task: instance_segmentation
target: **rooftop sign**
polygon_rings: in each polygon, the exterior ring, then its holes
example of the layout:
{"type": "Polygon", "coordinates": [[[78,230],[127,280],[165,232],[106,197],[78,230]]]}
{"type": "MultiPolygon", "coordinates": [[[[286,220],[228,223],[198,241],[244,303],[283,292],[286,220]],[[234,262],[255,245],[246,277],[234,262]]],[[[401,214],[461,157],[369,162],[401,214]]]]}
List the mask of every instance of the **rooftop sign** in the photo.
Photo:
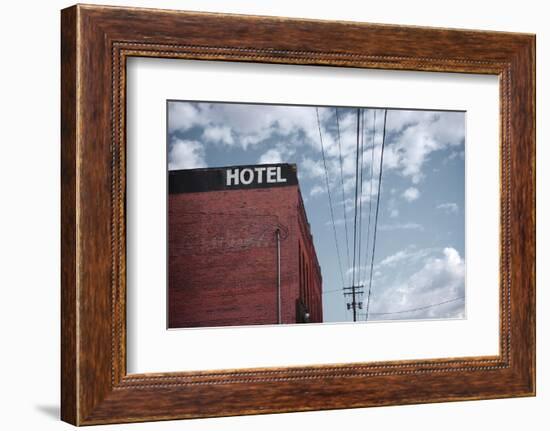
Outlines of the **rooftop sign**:
{"type": "Polygon", "coordinates": [[[292,186],[298,184],[295,164],[270,164],[268,165],[253,165],[198,169],[169,171],[169,193],[186,193],[255,188],[262,188],[292,186]]]}

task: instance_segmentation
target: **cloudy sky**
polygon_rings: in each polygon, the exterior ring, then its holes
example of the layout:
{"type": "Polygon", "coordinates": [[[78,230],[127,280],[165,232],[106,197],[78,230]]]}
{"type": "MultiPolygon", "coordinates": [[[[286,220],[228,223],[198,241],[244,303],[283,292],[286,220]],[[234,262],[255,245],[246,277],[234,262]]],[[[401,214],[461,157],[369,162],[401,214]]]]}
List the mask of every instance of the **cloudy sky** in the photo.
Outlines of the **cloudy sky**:
{"type": "MultiPolygon", "coordinates": [[[[465,211],[464,150],[465,112],[458,112],[387,109],[387,113],[379,212],[369,312],[369,320],[464,318],[465,314],[465,211]]],[[[170,170],[261,163],[297,163],[300,184],[322,271],[324,321],[349,321],[353,318],[342,292],[342,282],[351,284],[357,136],[357,108],[346,108],[276,105],[265,105],[168,101],[168,166],[170,170]],[[341,261],[339,267],[327,192],[319,130],[320,124],[341,261]],[[346,220],[348,233],[346,242],[346,220]]],[[[356,262],[356,276],[368,291],[384,117],[385,109],[363,108],[363,193],[360,199],[362,219],[361,266],[356,262]]],[[[365,320],[366,295],[357,320],[365,320]]]]}

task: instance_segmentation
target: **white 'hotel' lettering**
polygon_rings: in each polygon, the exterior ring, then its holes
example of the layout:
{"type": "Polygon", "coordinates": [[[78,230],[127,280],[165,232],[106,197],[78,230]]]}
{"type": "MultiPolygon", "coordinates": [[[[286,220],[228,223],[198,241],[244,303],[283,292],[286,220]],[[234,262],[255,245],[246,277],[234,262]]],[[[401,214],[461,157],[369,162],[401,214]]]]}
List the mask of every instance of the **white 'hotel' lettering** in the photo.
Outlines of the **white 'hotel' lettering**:
{"type": "Polygon", "coordinates": [[[226,172],[226,185],[229,186],[234,185],[238,185],[239,183],[239,173],[238,169],[233,169],[235,170],[228,169],[226,172]],[[231,183],[233,182],[234,184],[231,183]]]}
{"type": "Polygon", "coordinates": [[[276,177],[277,171],[276,173],[277,168],[275,167],[268,167],[267,170],[267,182],[270,183],[275,183],[276,181],[276,177]]]}
{"type": "Polygon", "coordinates": [[[251,168],[250,170],[249,168],[245,168],[244,170],[243,168],[240,174],[240,180],[242,184],[247,185],[251,184],[254,180],[254,173],[251,168]],[[248,176],[248,178],[245,177],[248,176]]]}
{"type": "Polygon", "coordinates": [[[255,167],[254,169],[256,172],[258,176],[258,178],[257,180],[260,185],[263,181],[263,173],[266,169],[266,167],[255,167]]]}
{"type": "Polygon", "coordinates": [[[287,179],[281,177],[281,169],[279,166],[277,169],[277,182],[279,183],[283,182],[287,182],[287,179]]]}
{"type": "Polygon", "coordinates": [[[226,170],[226,186],[249,185],[254,182],[258,184],[264,183],[264,171],[265,173],[265,182],[270,183],[283,183],[287,182],[287,179],[282,177],[281,167],[269,166],[271,167],[263,167],[245,168],[241,169],[237,168],[226,170]]]}

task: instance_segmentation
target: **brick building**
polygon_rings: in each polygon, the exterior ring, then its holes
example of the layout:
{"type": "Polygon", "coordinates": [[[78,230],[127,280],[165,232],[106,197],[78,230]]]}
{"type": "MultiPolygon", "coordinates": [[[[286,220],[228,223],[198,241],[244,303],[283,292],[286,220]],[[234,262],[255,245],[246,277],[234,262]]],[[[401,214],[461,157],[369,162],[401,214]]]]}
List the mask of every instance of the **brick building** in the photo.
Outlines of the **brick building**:
{"type": "Polygon", "coordinates": [[[322,278],[296,175],[296,165],[278,164],[169,171],[168,264],[168,324],[169,328],[315,322],[322,322],[322,278]]]}

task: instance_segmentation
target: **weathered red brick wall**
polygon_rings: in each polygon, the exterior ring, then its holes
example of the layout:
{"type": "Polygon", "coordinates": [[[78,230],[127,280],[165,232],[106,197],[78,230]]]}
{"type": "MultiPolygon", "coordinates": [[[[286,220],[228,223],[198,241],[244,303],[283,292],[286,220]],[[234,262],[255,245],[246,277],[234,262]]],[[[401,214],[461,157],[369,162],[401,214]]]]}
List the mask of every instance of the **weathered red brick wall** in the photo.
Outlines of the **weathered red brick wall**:
{"type": "MultiPolygon", "coordinates": [[[[281,229],[281,277],[282,323],[296,323],[296,303],[300,293],[298,243],[307,243],[311,240],[302,236],[304,227],[300,225],[300,198],[298,186],[276,188],[173,194],[169,194],[169,327],[223,326],[228,325],[277,324],[277,267],[276,230],[281,229]]],[[[321,310],[316,319],[322,318],[320,273],[312,282],[319,293],[315,300],[320,302],[316,308],[321,310]]],[[[308,251],[309,260],[314,252],[312,244],[308,251]]]]}
{"type": "Polygon", "coordinates": [[[299,260],[298,264],[299,270],[299,290],[301,300],[309,314],[309,323],[318,323],[323,321],[322,298],[322,281],[321,270],[318,262],[314,244],[301,195],[299,193],[298,200],[298,227],[299,231],[298,238],[299,260]]]}

